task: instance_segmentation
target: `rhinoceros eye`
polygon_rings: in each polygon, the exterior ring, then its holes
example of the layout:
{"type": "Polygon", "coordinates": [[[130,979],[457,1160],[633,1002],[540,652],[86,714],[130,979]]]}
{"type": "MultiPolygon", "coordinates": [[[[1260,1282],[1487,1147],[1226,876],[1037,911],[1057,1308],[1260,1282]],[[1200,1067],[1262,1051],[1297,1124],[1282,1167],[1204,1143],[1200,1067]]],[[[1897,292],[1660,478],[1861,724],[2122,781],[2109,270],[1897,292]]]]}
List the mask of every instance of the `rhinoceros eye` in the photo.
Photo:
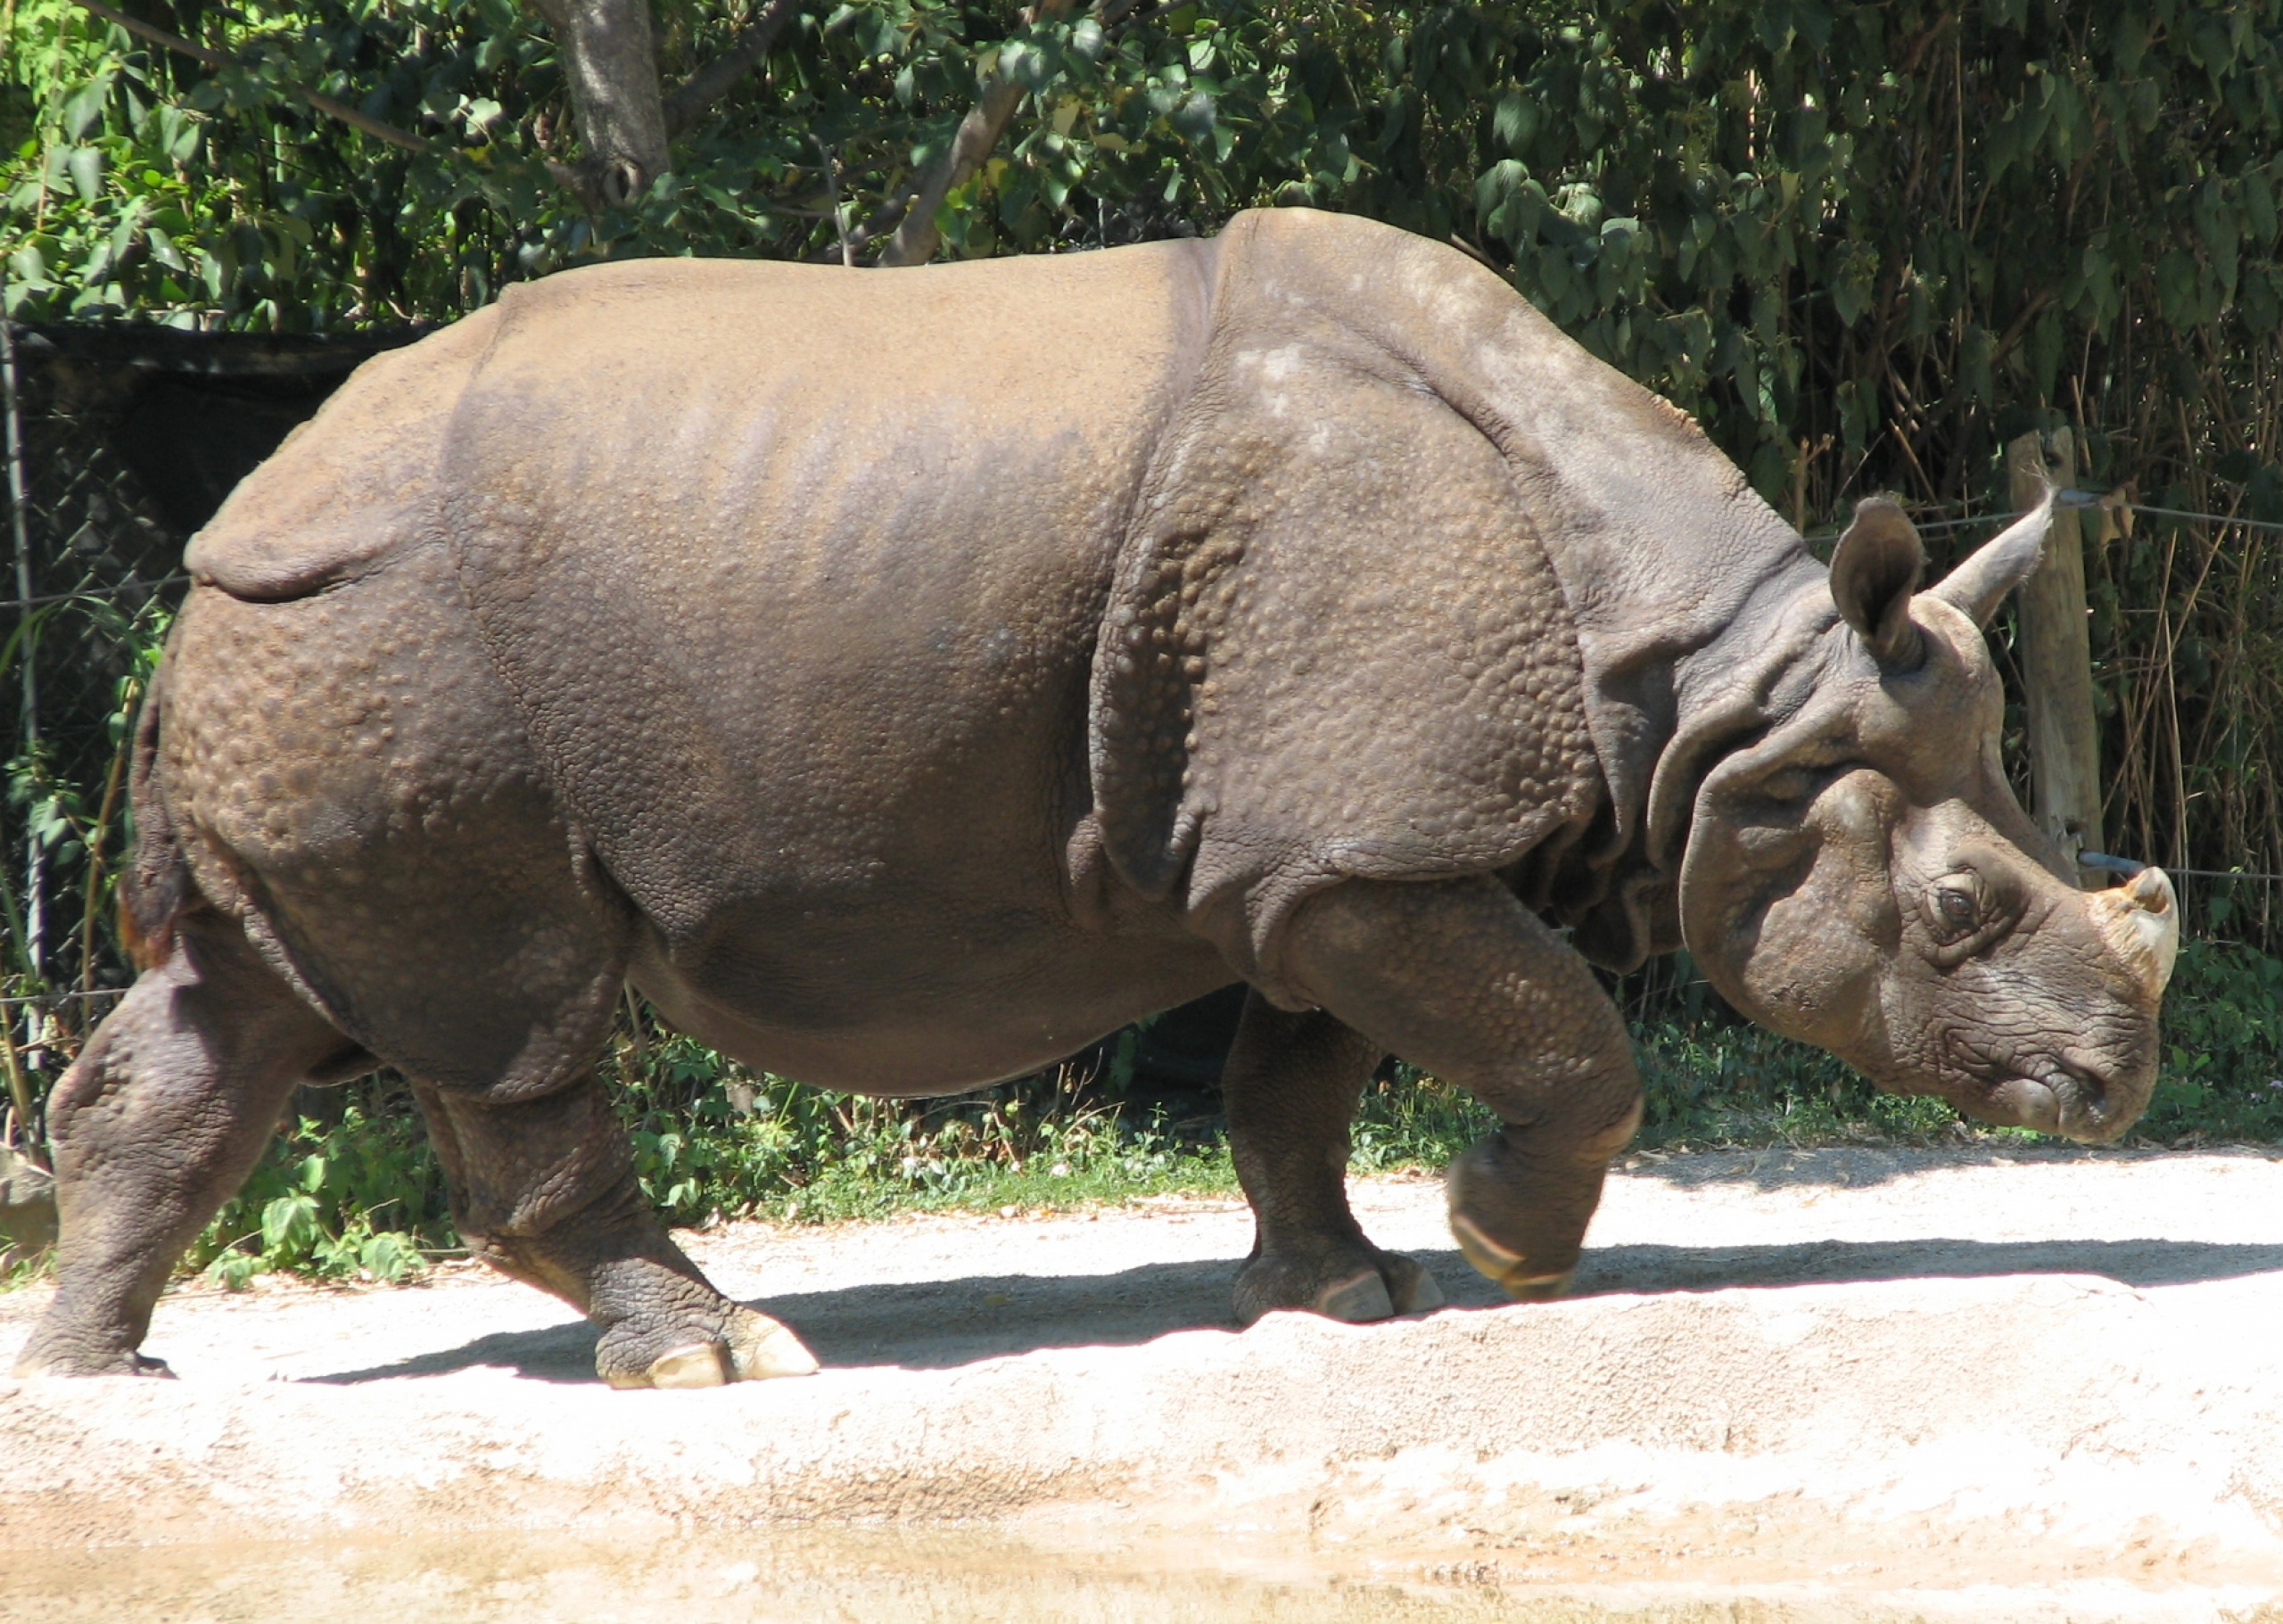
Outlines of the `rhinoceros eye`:
{"type": "Polygon", "coordinates": [[[1981,935],[1990,920],[1990,911],[1983,888],[1974,875],[1963,873],[1936,882],[1926,897],[1926,911],[1933,936],[1945,948],[1962,948],[1981,935]]]}
{"type": "Polygon", "coordinates": [[[1948,969],[1987,951],[2007,935],[2022,912],[2019,897],[2001,870],[1997,875],[1976,866],[1963,865],[1933,880],[1922,894],[1919,910],[1935,944],[1935,963],[1948,969]]]}

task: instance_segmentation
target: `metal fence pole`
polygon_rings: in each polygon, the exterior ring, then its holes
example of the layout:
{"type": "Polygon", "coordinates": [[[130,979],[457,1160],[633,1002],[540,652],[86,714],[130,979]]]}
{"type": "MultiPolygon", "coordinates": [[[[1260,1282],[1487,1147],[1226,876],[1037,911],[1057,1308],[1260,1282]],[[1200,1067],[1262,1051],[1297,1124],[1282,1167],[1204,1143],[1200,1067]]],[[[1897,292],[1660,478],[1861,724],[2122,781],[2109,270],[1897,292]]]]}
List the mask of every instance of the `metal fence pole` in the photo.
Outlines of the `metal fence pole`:
{"type": "MultiPolygon", "coordinates": [[[[29,497],[25,471],[13,326],[0,313],[0,395],[4,395],[5,449],[14,552],[15,581],[18,598],[29,606],[35,596],[28,516],[29,497]]],[[[25,853],[25,952],[33,971],[38,973],[44,944],[45,856],[35,834],[27,827],[25,853]]],[[[21,678],[22,742],[28,757],[39,743],[36,655],[30,627],[32,609],[24,608],[24,629],[17,652],[21,678]]],[[[4,288],[0,286],[0,312],[4,312],[4,288]]]]}

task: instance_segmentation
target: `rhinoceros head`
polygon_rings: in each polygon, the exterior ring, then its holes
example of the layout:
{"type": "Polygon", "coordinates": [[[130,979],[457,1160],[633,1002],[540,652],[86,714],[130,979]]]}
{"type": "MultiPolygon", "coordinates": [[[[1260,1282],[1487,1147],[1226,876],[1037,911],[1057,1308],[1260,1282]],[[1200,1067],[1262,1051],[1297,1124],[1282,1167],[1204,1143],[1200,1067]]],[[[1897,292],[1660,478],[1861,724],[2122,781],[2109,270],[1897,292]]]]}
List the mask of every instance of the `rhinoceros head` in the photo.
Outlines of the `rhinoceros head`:
{"type": "Polygon", "coordinates": [[[1771,728],[1720,762],[1698,790],[1681,878],[1685,939],[1713,983],[1739,1009],[1765,1026],[1837,1053],[1888,1092],[1939,1094],[1972,1117],[2098,1142],[2122,1134],[2145,1109],[2156,1069],[2158,1005],[2176,953],[2179,912],[2169,879],[2149,868],[2122,887],[2089,893],[2013,796],[1999,763],[2002,693],[1982,631],[2007,592],[2038,565],[2052,498],[1927,591],[1916,589],[1924,553],[1901,508],[1882,498],[1863,503],[1832,560],[1828,600],[1795,603],[1792,618],[1809,637],[1768,697],[1771,728]]]}

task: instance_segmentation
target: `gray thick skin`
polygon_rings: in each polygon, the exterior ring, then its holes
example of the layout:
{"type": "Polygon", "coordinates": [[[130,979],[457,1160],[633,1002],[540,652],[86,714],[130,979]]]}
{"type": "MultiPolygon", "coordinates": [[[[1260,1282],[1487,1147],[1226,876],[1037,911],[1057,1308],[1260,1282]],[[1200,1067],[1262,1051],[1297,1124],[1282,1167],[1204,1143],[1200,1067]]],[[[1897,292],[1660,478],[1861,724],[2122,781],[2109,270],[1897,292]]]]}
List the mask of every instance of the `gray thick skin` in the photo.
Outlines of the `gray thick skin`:
{"type": "Polygon", "coordinates": [[[631,981],[673,1023],[755,1067],[877,1096],[949,1093],[1034,1068],[1130,1019],[1238,979],[1253,988],[1226,1084],[1233,1157],[1259,1224],[1237,1306],[1371,1317],[1433,1306],[1432,1282],[1361,1234],[1343,1193],[1348,1120],[1374,1062],[1392,1051],[1474,1090],[1506,1125],[1452,1169],[1453,1228],[1475,1264],[1524,1298],[1558,1290],[1640,1103],[1624,1027],[1590,973],[1689,941],[1743,1008],[1916,1087],[2003,1120],[2067,1057],[2079,1132],[2105,1136],[2137,1115],[2152,1076],[2155,991],[2065,880],[1993,771],[1997,688],[1975,626],[2022,565],[1985,561],[1966,611],[1910,597],[1888,527],[1826,573],[1684,416],[1590,359],[1463,255],[1369,223],[1296,210],[1240,216],[1217,241],[885,274],[658,260],[550,277],[414,348],[374,361],[239,491],[191,550],[192,589],[145,719],[135,783],[141,847],[125,889],[154,962],[61,1088],[62,1290],[17,1368],[52,1374],[133,1371],[159,1285],[186,1241],[242,1181],[293,1083],[385,1061],[413,1076],[470,1246],[601,1324],[600,1373],[622,1385],[680,1385],[812,1368],[789,1332],[715,1294],[646,1210],[593,1070],[622,987],[631,981]],[[1913,925],[1965,862],[1993,911],[1966,945],[1913,925]],[[1927,655],[1905,672],[1894,626],[1924,623],[1927,655]]]}

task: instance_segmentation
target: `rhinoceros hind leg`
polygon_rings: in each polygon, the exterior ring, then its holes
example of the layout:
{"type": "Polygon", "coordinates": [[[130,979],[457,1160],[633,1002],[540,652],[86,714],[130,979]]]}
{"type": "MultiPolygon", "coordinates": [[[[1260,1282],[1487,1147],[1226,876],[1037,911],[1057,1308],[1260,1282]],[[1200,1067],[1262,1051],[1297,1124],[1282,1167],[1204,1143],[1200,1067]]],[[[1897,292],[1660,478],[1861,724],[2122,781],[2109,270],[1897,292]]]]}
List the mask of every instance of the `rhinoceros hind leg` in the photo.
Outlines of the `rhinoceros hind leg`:
{"type": "Polygon", "coordinates": [[[183,1250],[238,1189],[276,1130],[284,1105],[298,1081],[357,1053],[356,1046],[310,1009],[260,960],[235,920],[202,908],[177,921],[176,947],[168,960],[144,972],[60,1083],[49,1107],[60,1219],[57,1295],[13,1366],[17,1376],[170,1375],[165,1364],[137,1352],[161,1289],[183,1250]]]}
{"type": "Polygon", "coordinates": [[[1273,1311],[1301,1308],[1352,1323],[1438,1307],[1445,1298],[1430,1274],[1414,1260],[1372,1246],[1351,1215],[1344,1191],[1349,1124],[1380,1051],[1323,1011],[1283,1012],[1255,993],[1249,995],[1223,1079],[1232,1158],[1257,1218],[1257,1249],[1238,1276],[1234,1293],[1237,1318],[1246,1325],[1273,1311]]]}
{"type": "Polygon", "coordinates": [[[490,1099],[423,1086],[416,1091],[444,1171],[455,1216],[473,1255],[573,1305],[601,1328],[596,1369],[616,1388],[694,1388],[816,1371],[818,1363],[789,1329],[721,1295],[669,1236],[639,1190],[629,1143],[598,1081],[590,1074],[534,1098],[490,1099]]]}

